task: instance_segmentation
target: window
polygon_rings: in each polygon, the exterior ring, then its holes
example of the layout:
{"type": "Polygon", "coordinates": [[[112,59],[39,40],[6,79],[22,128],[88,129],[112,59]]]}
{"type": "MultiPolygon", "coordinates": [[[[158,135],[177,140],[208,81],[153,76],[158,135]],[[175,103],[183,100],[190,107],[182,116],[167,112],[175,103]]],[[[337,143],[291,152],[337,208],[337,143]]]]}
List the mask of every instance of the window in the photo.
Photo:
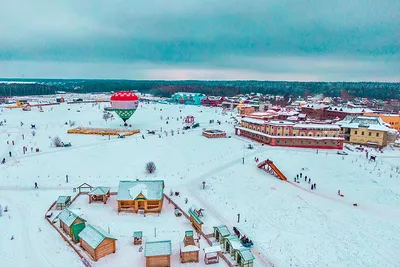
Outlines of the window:
{"type": "Polygon", "coordinates": [[[311,141],[308,141],[308,144],[311,145],[311,141]]]}
{"type": "Polygon", "coordinates": [[[278,145],[280,142],[280,140],[277,140],[278,145]]]}
{"type": "Polygon", "coordinates": [[[296,136],[296,134],[293,134],[293,136],[296,136]]]}
{"type": "Polygon", "coordinates": [[[327,145],[327,142],[324,142],[325,145],[327,145]]]}
{"type": "Polygon", "coordinates": [[[280,136],[280,133],[276,134],[279,136],[280,136]]]}
{"type": "Polygon", "coordinates": [[[317,134],[317,137],[320,137],[320,134],[317,134]]]}
{"type": "Polygon", "coordinates": [[[304,136],[303,132],[301,135],[302,136],[304,136]]]}
{"type": "Polygon", "coordinates": [[[371,134],[373,133],[369,132],[369,136],[373,135],[371,134]]]}
{"type": "Polygon", "coordinates": [[[364,132],[361,132],[361,135],[364,135],[364,132]]]}
{"type": "Polygon", "coordinates": [[[357,135],[358,133],[358,131],[353,132],[357,135]]]}
{"type": "Polygon", "coordinates": [[[379,133],[376,133],[376,137],[379,137],[379,133]]]}

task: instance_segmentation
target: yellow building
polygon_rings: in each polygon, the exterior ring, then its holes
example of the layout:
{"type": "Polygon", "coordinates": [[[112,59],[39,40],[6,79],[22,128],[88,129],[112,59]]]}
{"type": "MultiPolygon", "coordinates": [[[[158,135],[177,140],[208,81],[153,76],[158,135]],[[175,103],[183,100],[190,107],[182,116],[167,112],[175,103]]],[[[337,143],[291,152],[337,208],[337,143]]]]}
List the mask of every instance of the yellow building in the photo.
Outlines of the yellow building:
{"type": "Polygon", "coordinates": [[[385,126],[385,124],[382,119],[376,116],[359,116],[357,117],[347,117],[342,121],[338,122],[342,129],[342,132],[347,142],[354,144],[366,145],[369,146],[384,147],[387,145],[389,128],[385,126]]]}
{"type": "Polygon", "coordinates": [[[379,116],[385,123],[390,124],[391,128],[396,129],[394,130],[400,131],[400,114],[379,114],[365,113],[364,116],[375,116],[373,117],[379,116]]]}

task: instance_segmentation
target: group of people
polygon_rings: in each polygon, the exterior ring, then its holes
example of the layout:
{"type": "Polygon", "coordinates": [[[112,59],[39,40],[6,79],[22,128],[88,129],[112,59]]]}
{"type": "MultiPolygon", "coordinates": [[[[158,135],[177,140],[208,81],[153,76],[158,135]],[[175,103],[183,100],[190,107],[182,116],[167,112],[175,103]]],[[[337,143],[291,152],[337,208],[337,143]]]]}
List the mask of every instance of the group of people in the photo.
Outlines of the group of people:
{"type": "MultiPolygon", "coordinates": [[[[308,183],[312,185],[311,186],[311,190],[315,190],[316,188],[316,183],[311,184],[311,179],[312,178],[307,177],[307,175],[304,176],[304,180],[306,183],[308,179],[308,183]]],[[[297,174],[294,178],[294,182],[299,182],[299,179],[302,179],[303,175],[300,171],[300,174],[297,174]]]]}

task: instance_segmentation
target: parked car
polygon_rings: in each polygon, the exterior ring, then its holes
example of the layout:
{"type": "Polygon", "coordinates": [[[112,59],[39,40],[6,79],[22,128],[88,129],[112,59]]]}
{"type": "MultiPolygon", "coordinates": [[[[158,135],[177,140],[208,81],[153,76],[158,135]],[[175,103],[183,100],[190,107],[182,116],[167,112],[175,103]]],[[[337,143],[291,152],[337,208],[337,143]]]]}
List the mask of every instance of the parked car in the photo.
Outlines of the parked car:
{"type": "Polygon", "coordinates": [[[348,153],[344,151],[338,151],[337,154],[340,155],[348,155],[348,153]]]}
{"type": "Polygon", "coordinates": [[[124,134],[118,134],[118,138],[125,138],[127,136],[124,134]]]}
{"type": "Polygon", "coordinates": [[[194,128],[200,127],[200,124],[199,123],[196,123],[191,127],[194,128]]]}

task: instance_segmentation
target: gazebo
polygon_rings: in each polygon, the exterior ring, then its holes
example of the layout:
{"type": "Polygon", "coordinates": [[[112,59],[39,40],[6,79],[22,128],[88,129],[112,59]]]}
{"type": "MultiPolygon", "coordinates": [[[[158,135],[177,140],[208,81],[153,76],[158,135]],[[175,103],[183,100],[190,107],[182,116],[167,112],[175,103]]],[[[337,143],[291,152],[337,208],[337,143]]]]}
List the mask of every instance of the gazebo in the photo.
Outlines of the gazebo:
{"type": "Polygon", "coordinates": [[[110,187],[97,186],[99,187],[95,187],[88,193],[89,199],[89,203],[96,202],[103,202],[105,205],[110,196],[110,187]]]}
{"type": "Polygon", "coordinates": [[[205,252],[204,260],[205,264],[219,263],[219,254],[221,251],[221,246],[219,245],[217,246],[208,247],[204,248],[204,254],[205,252]]]}
{"type": "Polygon", "coordinates": [[[59,196],[56,202],[56,209],[60,209],[61,210],[66,208],[71,205],[71,196],[59,196]]]}

